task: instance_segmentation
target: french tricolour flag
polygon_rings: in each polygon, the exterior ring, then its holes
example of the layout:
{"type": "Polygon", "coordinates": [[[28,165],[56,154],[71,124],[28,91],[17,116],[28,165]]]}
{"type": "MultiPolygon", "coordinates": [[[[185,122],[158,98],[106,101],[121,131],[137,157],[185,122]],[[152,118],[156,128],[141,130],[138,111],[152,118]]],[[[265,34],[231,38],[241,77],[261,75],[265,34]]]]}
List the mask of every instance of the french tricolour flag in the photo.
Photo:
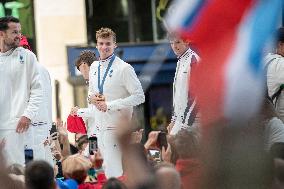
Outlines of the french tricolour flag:
{"type": "Polygon", "coordinates": [[[191,77],[201,113],[203,125],[209,125],[221,119],[230,120],[246,120],[257,113],[262,103],[262,98],[264,94],[264,77],[262,59],[264,55],[263,51],[267,43],[271,40],[279,22],[281,13],[282,0],[176,0],[169,9],[166,21],[167,28],[171,31],[178,32],[181,36],[194,42],[199,52],[201,58],[201,62],[195,72],[191,77]]]}

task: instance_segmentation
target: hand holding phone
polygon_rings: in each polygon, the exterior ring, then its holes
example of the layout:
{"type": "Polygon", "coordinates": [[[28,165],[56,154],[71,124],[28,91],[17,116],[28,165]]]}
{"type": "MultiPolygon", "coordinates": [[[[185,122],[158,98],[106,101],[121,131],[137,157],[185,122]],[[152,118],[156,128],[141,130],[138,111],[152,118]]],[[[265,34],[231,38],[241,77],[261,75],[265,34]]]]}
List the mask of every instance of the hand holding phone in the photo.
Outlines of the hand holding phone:
{"type": "Polygon", "coordinates": [[[51,135],[56,132],[57,132],[57,129],[55,121],[54,123],[53,121],[52,126],[50,130],[50,135],[51,135]]]}
{"type": "Polygon", "coordinates": [[[94,155],[94,151],[97,151],[98,149],[97,137],[96,136],[93,136],[89,137],[89,153],[90,155],[94,155]]]}

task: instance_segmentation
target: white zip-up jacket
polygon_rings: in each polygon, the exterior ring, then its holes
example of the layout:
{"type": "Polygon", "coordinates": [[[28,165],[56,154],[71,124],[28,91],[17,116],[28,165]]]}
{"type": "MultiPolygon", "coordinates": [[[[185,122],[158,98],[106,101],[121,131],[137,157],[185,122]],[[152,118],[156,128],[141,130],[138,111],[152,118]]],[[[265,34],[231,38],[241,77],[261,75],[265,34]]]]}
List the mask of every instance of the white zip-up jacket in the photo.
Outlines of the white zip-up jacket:
{"type": "MultiPolygon", "coordinates": [[[[123,119],[127,118],[131,119],[133,110],[133,106],[137,106],[145,101],[144,93],[140,82],[132,66],[116,56],[105,80],[104,86],[104,90],[103,95],[105,96],[107,107],[108,108],[106,112],[102,112],[98,110],[95,106],[91,106],[94,112],[94,124],[101,130],[106,130],[115,128],[119,122],[123,119]]],[[[106,70],[112,56],[105,60],[96,61],[90,66],[90,71],[89,94],[99,93],[98,84],[98,67],[101,63],[101,74],[100,79],[102,80],[104,74],[106,70]]]]}
{"type": "Polygon", "coordinates": [[[0,129],[15,129],[21,116],[29,118],[32,122],[36,116],[40,106],[42,99],[43,94],[37,62],[36,56],[32,52],[21,47],[15,48],[17,49],[12,49],[4,53],[0,53],[0,103],[1,107],[0,114],[0,129]]]}
{"type": "Polygon", "coordinates": [[[82,117],[86,127],[87,127],[87,134],[89,137],[93,135],[97,135],[97,127],[96,127],[94,119],[95,119],[94,115],[94,111],[93,108],[94,108],[92,104],[88,104],[88,107],[86,108],[82,108],[78,109],[77,114],[80,117],[82,117]]]}
{"type": "MultiPolygon", "coordinates": [[[[38,113],[36,117],[34,119],[31,124],[32,127],[30,127],[26,134],[26,140],[25,145],[27,145],[27,147],[32,149],[34,145],[37,145],[44,142],[43,141],[49,136],[51,127],[52,125],[52,90],[51,81],[49,73],[45,67],[40,64],[37,64],[37,65],[39,69],[40,77],[40,81],[42,85],[43,91],[43,99],[39,107],[38,113]]],[[[42,149],[44,149],[43,146],[42,149]]]]}
{"type": "MultiPolygon", "coordinates": [[[[271,61],[268,66],[267,69],[267,81],[268,93],[271,98],[279,89],[282,84],[284,84],[284,57],[278,54],[274,54],[270,53],[265,57],[265,60],[264,60],[266,64],[271,61]]],[[[282,121],[284,121],[284,90],[282,90],[277,101],[276,106],[276,110],[278,113],[282,121]]]]}
{"type": "Polygon", "coordinates": [[[191,126],[194,122],[197,114],[197,110],[195,97],[189,96],[189,86],[190,78],[191,66],[199,61],[199,56],[193,51],[190,48],[180,56],[178,60],[175,75],[173,86],[173,113],[171,121],[174,125],[171,131],[171,134],[176,134],[181,128],[185,129],[191,126]]]}
{"type": "Polygon", "coordinates": [[[50,76],[48,71],[43,65],[39,64],[36,66],[38,66],[40,75],[40,80],[42,85],[43,91],[43,100],[40,106],[38,114],[33,122],[34,125],[40,125],[41,123],[46,124],[47,124],[49,129],[51,129],[52,121],[52,89],[50,76]]]}

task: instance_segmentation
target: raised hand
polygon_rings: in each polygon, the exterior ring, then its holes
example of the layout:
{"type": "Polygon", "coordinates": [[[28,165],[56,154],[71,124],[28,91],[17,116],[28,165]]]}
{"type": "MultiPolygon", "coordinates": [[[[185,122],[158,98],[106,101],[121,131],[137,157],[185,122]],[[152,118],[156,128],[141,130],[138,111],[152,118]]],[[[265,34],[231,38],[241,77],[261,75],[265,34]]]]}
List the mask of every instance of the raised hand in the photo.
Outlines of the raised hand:
{"type": "Polygon", "coordinates": [[[75,116],[73,115],[77,115],[77,114],[79,107],[75,106],[77,107],[72,107],[70,113],[70,115],[75,116]]]}
{"type": "Polygon", "coordinates": [[[62,137],[67,136],[68,136],[68,134],[66,122],[65,122],[63,126],[63,121],[58,121],[57,124],[57,129],[59,133],[59,135],[64,136],[62,137]]]}
{"type": "Polygon", "coordinates": [[[161,131],[153,131],[149,133],[148,138],[148,139],[144,145],[145,149],[159,149],[157,145],[157,142],[158,136],[161,131]]]}

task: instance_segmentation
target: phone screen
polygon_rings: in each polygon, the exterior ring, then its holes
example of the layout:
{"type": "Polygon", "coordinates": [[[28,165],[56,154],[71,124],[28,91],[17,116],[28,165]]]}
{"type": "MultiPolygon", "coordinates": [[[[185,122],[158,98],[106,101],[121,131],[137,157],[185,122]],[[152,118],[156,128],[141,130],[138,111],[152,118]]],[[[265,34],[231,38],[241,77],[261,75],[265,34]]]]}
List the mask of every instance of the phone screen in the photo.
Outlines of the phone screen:
{"type": "Polygon", "coordinates": [[[33,150],[31,149],[25,149],[24,154],[25,152],[25,164],[26,164],[31,161],[33,160],[33,150]]]}
{"type": "Polygon", "coordinates": [[[92,152],[97,151],[98,147],[97,141],[97,137],[93,136],[91,137],[89,137],[89,151],[90,155],[91,155],[95,154],[92,152]]]}
{"type": "Polygon", "coordinates": [[[151,149],[149,150],[149,154],[154,161],[159,162],[161,161],[161,154],[159,150],[155,150],[151,149]]]}

